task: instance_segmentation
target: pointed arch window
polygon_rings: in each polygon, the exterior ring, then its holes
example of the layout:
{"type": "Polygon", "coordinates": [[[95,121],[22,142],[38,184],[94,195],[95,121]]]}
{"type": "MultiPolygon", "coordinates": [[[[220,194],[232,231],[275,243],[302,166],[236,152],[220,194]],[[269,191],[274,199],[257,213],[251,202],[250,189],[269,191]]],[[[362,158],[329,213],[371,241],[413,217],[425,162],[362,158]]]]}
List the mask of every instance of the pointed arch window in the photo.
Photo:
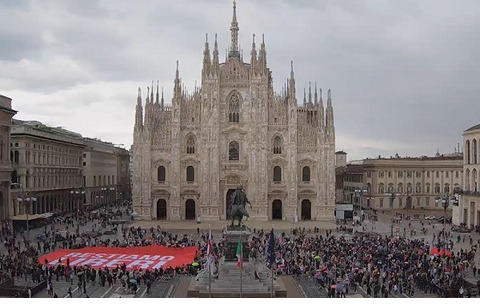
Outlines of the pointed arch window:
{"type": "Polygon", "coordinates": [[[166,177],[166,173],[165,168],[164,166],[159,166],[158,169],[157,174],[159,183],[160,182],[165,182],[166,177]]]}
{"type": "Polygon", "coordinates": [[[194,167],[192,166],[188,166],[186,169],[186,178],[187,182],[193,182],[195,178],[194,177],[194,167]]]}
{"type": "Polygon", "coordinates": [[[273,177],[273,181],[278,182],[280,182],[282,178],[282,173],[281,173],[282,171],[280,166],[275,166],[274,169],[273,177]]]}
{"type": "Polygon", "coordinates": [[[310,168],[308,166],[304,166],[306,167],[303,167],[302,172],[302,181],[305,182],[310,182],[310,168]]]}
{"type": "Polygon", "coordinates": [[[229,144],[229,160],[239,160],[239,143],[236,141],[231,141],[229,144]]]}
{"type": "Polygon", "coordinates": [[[193,135],[189,135],[187,139],[187,145],[186,143],[187,149],[186,147],[187,154],[194,154],[195,152],[195,139],[193,135]]]}
{"type": "Polygon", "coordinates": [[[274,138],[273,147],[273,153],[276,154],[281,154],[282,152],[282,141],[279,135],[274,138]]]}
{"type": "Polygon", "coordinates": [[[240,99],[238,95],[239,94],[233,93],[235,94],[232,94],[229,100],[229,122],[238,123],[239,121],[240,100],[240,99]]]}

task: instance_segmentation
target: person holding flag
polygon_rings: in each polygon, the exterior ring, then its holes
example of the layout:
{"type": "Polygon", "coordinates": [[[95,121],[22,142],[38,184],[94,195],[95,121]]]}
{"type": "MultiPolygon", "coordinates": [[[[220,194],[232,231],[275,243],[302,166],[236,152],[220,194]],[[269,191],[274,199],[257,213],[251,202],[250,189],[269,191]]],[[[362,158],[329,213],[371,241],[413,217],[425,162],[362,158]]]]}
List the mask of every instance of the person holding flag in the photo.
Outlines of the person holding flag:
{"type": "Polygon", "coordinates": [[[271,269],[271,296],[273,299],[274,293],[273,294],[274,285],[273,287],[274,279],[274,266],[276,258],[275,253],[275,240],[273,226],[272,229],[270,233],[269,240],[267,248],[267,267],[271,269]]]}
{"type": "Polygon", "coordinates": [[[209,229],[209,234],[207,242],[207,252],[206,254],[207,258],[207,262],[209,282],[209,297],[211,297],[211,276],[213,275],[214,267],[214,261],[212,245],[212,240],[211,229],[209,229]]]}

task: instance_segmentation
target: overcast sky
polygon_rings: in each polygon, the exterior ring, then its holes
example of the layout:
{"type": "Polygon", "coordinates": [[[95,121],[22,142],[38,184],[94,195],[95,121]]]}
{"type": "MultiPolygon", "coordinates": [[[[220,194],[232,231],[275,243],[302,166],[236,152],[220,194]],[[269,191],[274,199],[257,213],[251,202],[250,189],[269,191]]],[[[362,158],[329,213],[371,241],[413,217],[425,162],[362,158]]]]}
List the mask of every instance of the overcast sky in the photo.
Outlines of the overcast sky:
{"type": "MultiPolygon", "coordinates": [[[[246,62],[249,58],[253,32],[258,40],[264,32],[269,67],[272,71],[275,89],[279,91],[289,74],[290,60],[294,61],[298,100],[303,102],[303,88],[316,81],[318,87],[332,90],[336,132],[336,150],[346,150],[349,160],[369,157],[398,155],[405,156],[435,155],[438,147],[440,153],[451,153],[462,139],[462,131],[480,122],[480,63],[480,1],[413,1],[405,0],[351,1],[283,0],[271,1],[237,0],[239,40],[246,62]]],[[[18,119],[37,120],[52,126],[60,126],[87,136],[131,147],[137,86],[144,92],[153,79],[165,88],[166,101],[171,102],[176,60],[180,63],[180,75],[189,91],[193,91],[195,80],[200,83],[205,34],[208,32],[212,50],[214,36],[217,32],[221,61],[225,60],[225,50],[229,44],[232,0],[187,1],[183,0],[119,1],[114,0],[54,1],[0,0],[0,93],[11,98],[18,119]]]]}

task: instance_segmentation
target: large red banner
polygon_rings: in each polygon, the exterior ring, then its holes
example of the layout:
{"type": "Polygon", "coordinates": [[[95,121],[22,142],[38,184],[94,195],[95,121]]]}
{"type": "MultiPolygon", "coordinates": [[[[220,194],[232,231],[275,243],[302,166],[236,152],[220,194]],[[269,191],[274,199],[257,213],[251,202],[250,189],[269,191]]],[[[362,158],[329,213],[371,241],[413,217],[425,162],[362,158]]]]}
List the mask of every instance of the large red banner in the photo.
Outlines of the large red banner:
{"type": "Polygon", "coordinates": [[[88,247],[74,250],[68,249],[61,249],[38,258],[40,264],[44,264],[46,259],[49,266],[57,266],[60,262],[65,265],[68,257],[70,266],[89,266],[93,268],[114,268],[118,265],[126,264],[126,270],[143,269],[141,270],[160,268],[175,267],[192,263],[197,249],[196,247],[172,248],[156,245],[141,247],[118,248],[112,247],[88,247]]]}

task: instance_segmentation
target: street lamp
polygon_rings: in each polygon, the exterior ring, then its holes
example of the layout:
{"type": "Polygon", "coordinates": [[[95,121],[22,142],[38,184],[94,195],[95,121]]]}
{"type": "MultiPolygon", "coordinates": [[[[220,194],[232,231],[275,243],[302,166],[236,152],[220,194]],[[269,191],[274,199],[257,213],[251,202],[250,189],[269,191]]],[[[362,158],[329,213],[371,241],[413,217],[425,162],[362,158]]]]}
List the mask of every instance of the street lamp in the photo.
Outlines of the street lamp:
{"type": "Polygon", "coordinates": [[[451,200],[455,206],[455,202],[457,201],[455,197],[450,197],[448,193],[448,191],[445,196],[437,199],[437,203],[441,203],[441,204],[444,209],[443,231],[443,247],[445,251],[446,247],[445,249],[446,241],[446,220],[447,218],[446,211],[449,206],[451,200]]]}
{"type": "Polygon", "coordinates": [[[82,188],[77,188],[79,189],[74,189],[70,191],[70,193],[72,196],[72,200],[75,202],[76,199],[75,207],[77,214],[77,220],[80,208],[79,201],[78,201],[79,199],[83,199],[84,193],[85,195],[85,190],[82,188]]]}
{"type": "Polygon", "coordinates": [[[393,208],[393,203],[395,198],[401,196],[401,193],[390,192],[386,192],[388,193],[385,193],[385,197],[386,196],[389,198],[390,202],[390,208],[393,208]]]}
{"type": "Polygon", "coordinates": [[[112,199],[112,194],[115,195],[115,205],[113,206],[116,206],[116,197],[115,188],[111,187],[107,189],[111,192],[109,192],[109,198],[108,196],[110,203],[112,199]]]}
{"type": "MultiPolygon", "coordinates": [[[[400,193],[396,193],[392,191],[393,192],[389,192],[385,193],[385,197],[386,196],[389,198],[390,202],[390,208],[394,209],[393,208],[393,203],[395,198],[402,195],[400,193]]],[[[392,217],[391,232],[391,237],[393,237],[393,227],[394,227],[393,223],[393,219],[392,217]]]]}
{"type": "Polygon", "coordinates": [[[18,203],[19,202],[22,202],[24,206],[26,214],[26,219],[27,237],[27,242],[29,239],[29,214],[30,202],[36,202],[37,200],[38,199],[32,196],[30,197],[25,197],[22,190],[22,198],[17,198],[18,203]]]}

